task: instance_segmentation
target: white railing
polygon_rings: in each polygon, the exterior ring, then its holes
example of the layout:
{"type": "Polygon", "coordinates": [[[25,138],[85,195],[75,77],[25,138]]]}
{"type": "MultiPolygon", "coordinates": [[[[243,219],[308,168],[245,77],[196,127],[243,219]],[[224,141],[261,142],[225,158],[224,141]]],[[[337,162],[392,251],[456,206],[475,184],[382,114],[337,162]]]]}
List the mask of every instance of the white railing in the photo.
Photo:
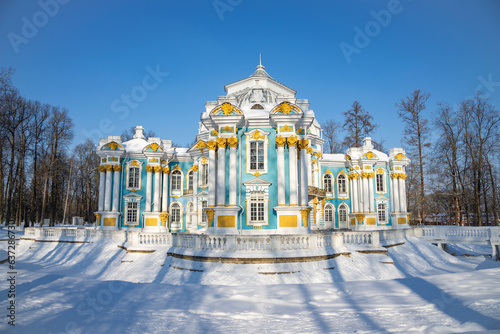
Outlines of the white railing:
{"type": "Polygon", "coordinates": [[[427,240],[432,242],[447,243],[492,244],[498,244],[500,241],[500,227],[474,227],[452,226],[433,226],[431,227],[425,227],[421,229],[422,237],[427,240]]]}
{"type": "Polygon", "coordinates": [[[172,246],[176,248],[206,251],[233,251],[256,252],[292,251],[301,250],[318,250],[345,245],[377,247],[403,242],[408,236],[423,236],[427,239],[436,233],[431,229],[409,229],[351,232],[341,232],[292,235],[212,235],[181,233],[155,232],[142,232],[115,230],[98,230],[91,228],[71,228],[45,227],[43,228],[25,228],[25,236],[32,238],[64,240],[73,240],[94,241],[101,238],[105,238],[125,243],[131,246],[172,246]]]}

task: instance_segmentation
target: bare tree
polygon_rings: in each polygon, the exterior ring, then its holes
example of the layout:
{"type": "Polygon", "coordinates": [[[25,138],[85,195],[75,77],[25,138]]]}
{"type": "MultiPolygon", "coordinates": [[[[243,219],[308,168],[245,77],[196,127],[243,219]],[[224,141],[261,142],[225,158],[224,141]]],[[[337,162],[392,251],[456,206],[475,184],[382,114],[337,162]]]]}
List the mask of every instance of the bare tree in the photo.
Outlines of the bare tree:
{"type": "Polygon", "coordinates": [[[341,127],[339,123],[333,120],[327,120],[322,126],[323,136],[327,143],[328,147],[328,153],[336,153],[342,150],[341,144],[339,143],[338,134],[340,131],[341,127]]]}
{"type": "MultiPolygon", "coordinates": [[[[135,127],[132,127],[127,130],[124,130],[121,135],[121,140],[124,142],[133,139],[133,137],[135,133],[135,127]]],[[[154,131],[150,130],[144,132],[144,137],[145,135],[146,140],[151,137],[156,137],[156,135],[154,131]]]]}
{"type": "Polygon", "coordinates": [[[362,143],[363,138],[372,134],[372,132],[379,126],[373,122],[373,117],[367,111],[363,109],[361,105],[358,101],[354,101],[351,109],[343,113],[345,118],[344,124],[342,126],[343,130],[347,132],[342,144],[346,147],[360,147],[362,143]]]}
{"type": "Polygon", "coordinates": [[[431,94],[422,92],[418,88],[409,96],[403,99],[396,105],[399,109],[398,114],[405,124],[403,137],[403,141],[410,155],[417,158],[415,162],[418,164],[418,171],[420,180],[419,203],[417,210],[417,215],[425,223],[425,199],[424,166],[426,162],[426,150],[430,145],[429,139],[430,133],[430,129],[427,125],[428,121],[422,114],[426,107],[426,102],[431,94]]]}

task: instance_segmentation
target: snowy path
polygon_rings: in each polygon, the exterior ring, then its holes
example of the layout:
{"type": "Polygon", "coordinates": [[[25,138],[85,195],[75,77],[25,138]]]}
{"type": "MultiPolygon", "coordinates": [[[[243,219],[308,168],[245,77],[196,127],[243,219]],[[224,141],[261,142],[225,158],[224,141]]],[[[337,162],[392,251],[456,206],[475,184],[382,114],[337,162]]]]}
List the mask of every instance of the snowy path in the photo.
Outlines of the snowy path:
{"type": "MultiPolygon", "coordinates": [[[[420,240],[413,240],[404,245],[390,249],[389,257],[382,255],[353,255],[319,263],[288,266],[300,272],[286,275],[259,275],[257,267],[249,265],[201,265],[191,261],[165,262],[163,267],[158,266],[160,255],[126,254],[105,245],[87,245],[27,244],[21,247],[22,253],[18,279],[17,324],[14,330],[5,324],[3,314],[0,332],[25,333],[234,333],[366,333],[415,333],[500,332],[500,265],[482,257],[466,259],[455,258],[420,240]],[[203,268],[203,272],[171,269],[173,264],[178,268],[189,269],[203,268]],[[92,253],[92,248],[108,254],[100,257],[92,253]],[[382,259],[393,260],[394,264],[380,264],[382,259]],[[94,256],[93,261],[83,262],[82,257],[94,256]],[[221,285],[231,276],[230,285],[221,285]],[[308,281],[297,285],[295,281],[308,281]],[[171,268],[162,273],[162,268],[171,268]],[[134,265],[125,271],[127,265],[134,265]]],[[[0,283],[0,309],[5,310],[7,285],[0,283]]],[[[260,270],[270,270],[274,268],[260,266],[260,270]]]]}

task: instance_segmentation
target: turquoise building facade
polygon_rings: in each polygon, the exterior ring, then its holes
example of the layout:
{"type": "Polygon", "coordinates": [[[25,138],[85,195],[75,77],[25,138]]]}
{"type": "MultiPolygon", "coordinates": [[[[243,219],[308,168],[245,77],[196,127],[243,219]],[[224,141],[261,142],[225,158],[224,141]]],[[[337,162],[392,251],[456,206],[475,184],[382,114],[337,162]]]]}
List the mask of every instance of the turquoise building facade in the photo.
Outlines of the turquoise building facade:
{"type": "Polygon", "coordinates": [[[405,166],[410,162],[401,148],[391,149],[388,154],[375,150],[370,138],[365,138],[362,147],[350,148],[345,153],[323,154],[322,130],[307,99],[296,99],[296,91],[274,80],[260,64],[251,76],[225,86],[226,94],[206,103],[205,110],[201,115],[196,144],[188,148],[173,148],[171,140],[151,137],[146,140],[142,126],[136,126],[133,139],[123,142],[119,136],[111,136],[100,140],[97,150],[100,160],[99,208],[96,214],[98,226],[103,229],[113,229],[221,234],[298,234],[309,233],[313,230],[365,230],[403,228],[408,227],[408,214],[406,206],[405,166]]]}

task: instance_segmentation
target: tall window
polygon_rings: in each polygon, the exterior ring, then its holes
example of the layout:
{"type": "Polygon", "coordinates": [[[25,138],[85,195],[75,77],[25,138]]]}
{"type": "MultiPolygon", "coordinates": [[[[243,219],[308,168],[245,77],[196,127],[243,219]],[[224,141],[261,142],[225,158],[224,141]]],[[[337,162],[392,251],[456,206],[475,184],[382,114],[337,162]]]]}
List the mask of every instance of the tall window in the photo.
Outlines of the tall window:
{"type": "Polygon", "coordinates": [[[252,223],[264,223],[265,221],[265,209],[264,211],[265,205],[265,197],[264,192],[258,191],[260,192],[253,192],[251,193],[250,202],[250,219],[252,223]]]}
{"type": "Polygon", "coordinates": [[[200,174],[199,172],[200,178],[200,186],[206,186],[208,183],[208,164],[206,163],[202,163],[200,169],[200,174]]]}
{"type": "Polygon", "coordinates": [[[193,207],[193,203],[191,202],[189,202],[186,209],[186,218],[188,226],[191,226],[192,220],[193,207]]]}
{"type": "Polygon", "coordinates": [[[126,210],[127,208],[126,217],[126,224],[132,225],[136,225],[138,222],[138,203],[136,202],[128,202],[127,205],[126,210]]]}
{"type": "Polygon", "coordinates": [[[347,193],[346,177],[344,174],[340,174],[338,177],[338,193],[347,193]]]}
{"type": "Polygon", "coordinates": [[[334,221],[333,220],[333,208],[331,204],[329,204],[325,206],[325,221],[330,222],[334,221]]]}
{"type": "Polygon", "coordinates": [[[182,190],[182,175],[180,171],[178,170],[176,170],[172,172],[171,177],[171,189],[174,190],[182,190]]]}
{"type": "Polygon", "coordinates": [[[379,222],[387,222],[387,204],[385,203],[378,203],[377,207],[378,217],[379,222]]]}
{"type": "Polygon", "coordinates": [[[178,203],[174,203],[171,207],[171,214],[170,212],[171,218],[171,227],[176,229],[180,229],[181,217],[181,208],[179,204],[178,203]]]}
{"type": "Polygon", "coordinates": [[[342,203],[339,207],[338,211],[339,219],[339,223],[347,223],[347,207],[343,204],[342,203]]]}
{"type": "Polygon", "coordinates": [[[330,174],[325,174],[323,178],[324,184],[324,188],[326,192],[332,192],[332,175],[330,174]]]}
{"type": "Polygon", "coordinates": [[[188,191],[192,193],[193,189],[194,172],[192,169],[190,172],[189,170],[188,177],[188,183],[187,187],[188,191]]]}
{"type": "Polygon", "coordinates": [[[207,217],[206,211],[202,208],[204,208],[208,206],[208,202],[206,200],[202,200],[201,203],[201,207],[202,215],[201,220],[203,224],[206,224],[208,220],[207,217]]]}
{"type": "Polygon", "coordinates": [[[261,170],[265,170],[264,149],[264,142],[260,141],[251,141],[250,144],[250,170],[254,171],[261,170]]]}
{"type": "Polygon", "coordinates": [[[384,181],[385,175],[380,173],[377,173],[376,176],[376,192],[380,193],[384,193],[386,192],[385,187],[385,183],[384,181]]]}
{"type": "Polygon", "coordinates": [[[130,167],[129,169],[128,188],[139,188],[139,182],[140,172],[140,168],[138,167],[130,167]]]}

